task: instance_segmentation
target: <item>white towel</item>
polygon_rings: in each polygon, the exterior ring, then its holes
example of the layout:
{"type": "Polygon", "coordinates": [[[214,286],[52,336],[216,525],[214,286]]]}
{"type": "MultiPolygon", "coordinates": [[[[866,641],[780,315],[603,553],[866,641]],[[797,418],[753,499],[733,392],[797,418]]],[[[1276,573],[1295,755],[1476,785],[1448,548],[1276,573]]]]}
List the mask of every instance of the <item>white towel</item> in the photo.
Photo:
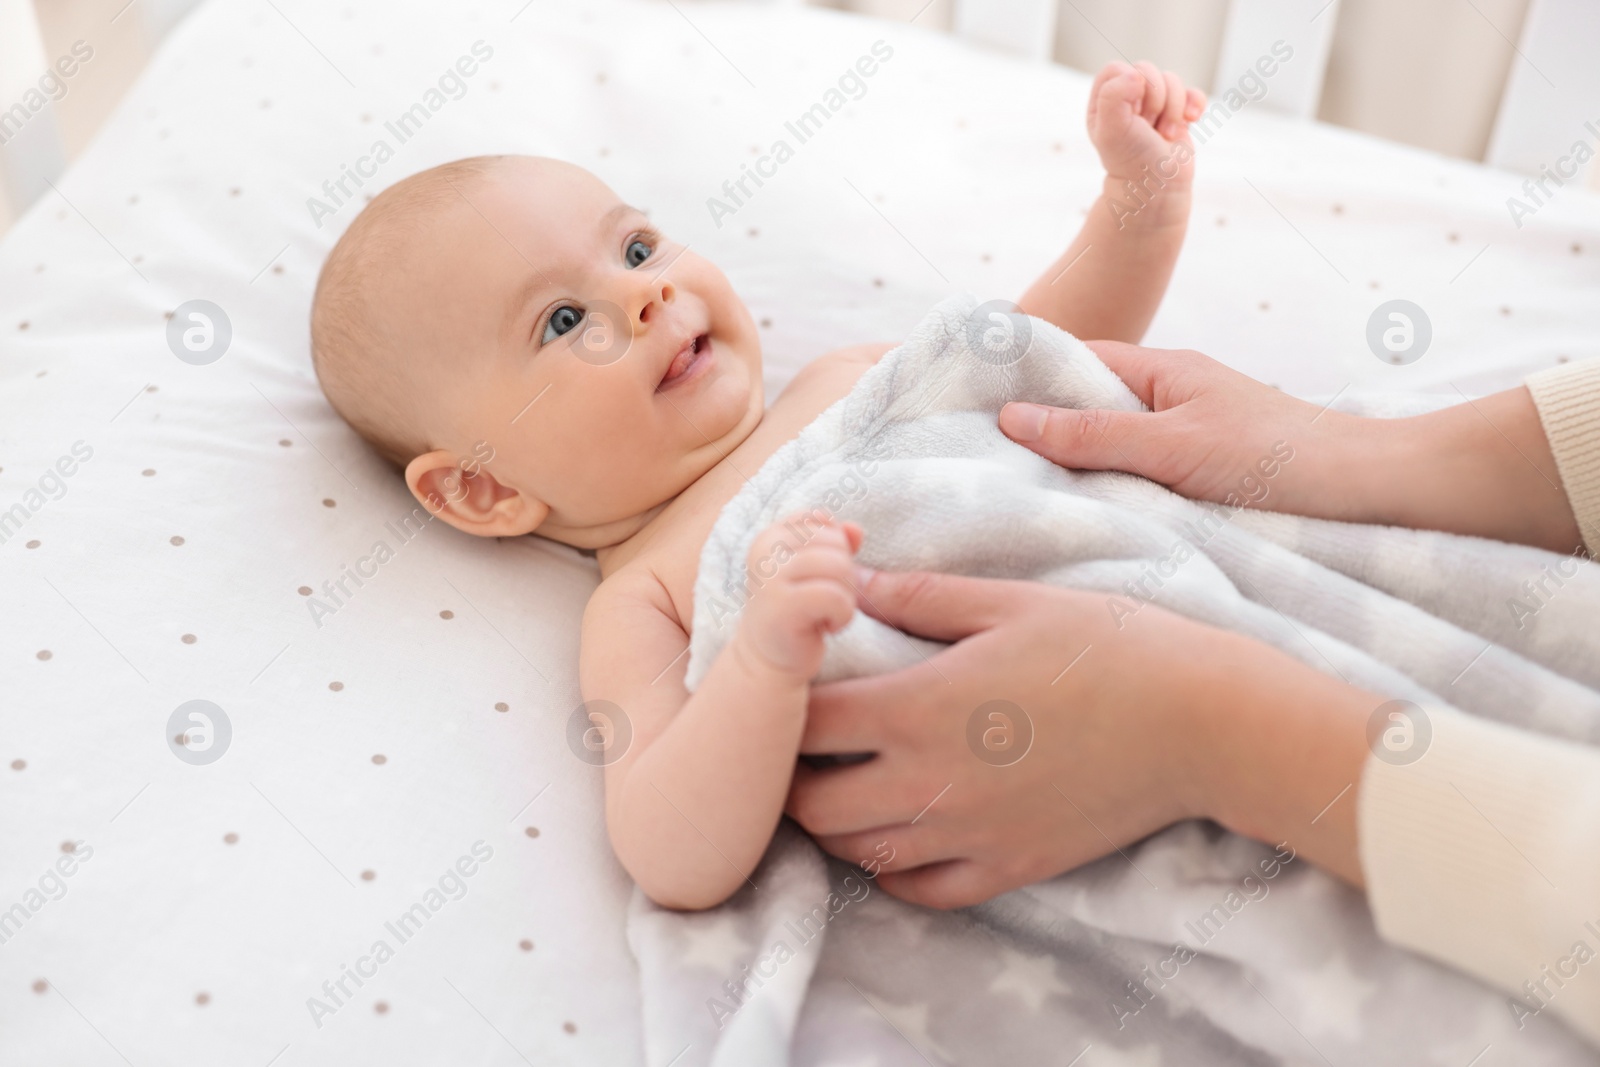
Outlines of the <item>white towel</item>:
{"type": "MultiPolygon", "coordinates": [[[[650,1063],[729,1065],[838,1062],[1065,1063],[1087,1045],[1099,1050],[1087,1063],[1426,1062],[1442,1054],[1467,1063],[1490,1042],[1521,1064],[1590,1062],[1593,1053],[1557,1023],[1518,1030],[1503,994],[1379,941],[1361,896],[1301,861],[1272,864],[1273,850],[1197,822],[1171,828],[1116,856],[961,913],[934,913],[889,899],[862,872],[827,858],[787,823],[748,886],[720,909],[694,916],[662,910],[636,893],[629,935],[641,968],[650,1063]]],[[[1437,533],[1350,525],[1192,502],[1134,474],[1064,471],[1002,436],[995,415],[1006,400],[1137,410],[1141,403],[1082,343],[1049,324],[962,296],[944,301],[844,397],[774,455],[724,509],[703,549],[687,679],[694,688],[738,622],[749,542],[762,528],[794,512],[822,506],[865,527],[864,564],[1030,579],[1107,593],[1108,611],[1134,612],[1141,600],[1249,635],[1389,698],[1453,707],[1573,739],[1600,740],[1600,568],[1539,550],[1437,533]],[[1510,607],[1528,581],[1552,566],[1579,570],[1529,616],[1510,607]]],[[[861,615],[832,639],[819,681],[897,669],[938,650],[861,615]]],[[[1292,439],[1240,476],[1240,498],[1257,497],[1275,463],[1294,463],[1292,439]]]]}

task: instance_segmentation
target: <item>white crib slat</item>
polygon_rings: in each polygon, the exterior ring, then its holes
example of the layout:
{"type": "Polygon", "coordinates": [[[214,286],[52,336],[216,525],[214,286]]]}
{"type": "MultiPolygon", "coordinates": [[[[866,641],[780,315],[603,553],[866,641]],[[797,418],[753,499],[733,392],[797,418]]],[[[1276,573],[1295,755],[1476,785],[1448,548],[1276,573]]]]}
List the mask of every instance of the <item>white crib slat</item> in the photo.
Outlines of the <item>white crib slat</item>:
{"type": "Polygon", "coordinates": [[[1058,0],[956,0],[953,30],[962,37],[991,46],[1022,57],[1037,60],[1049,60],[1053,54],[1058,0]]]}
{"type": "Polygon", "coordinates": [[[1256,66],[1265,56],[1272,75],[1263,79],[1267,93],[1255,106],[1303,118],[1316,116],[1339,8],[1338,0],[1231,0],[1212,92],[1217,96],[1237,86],[1241,77],[1254,68],[1258,77],[1265,72],[1256,66]],[[1281,40],[1292,52],[1292,58],[1278,63],[1272,47],[1281,40]]]}
{"type": "Polygon", "coordinates": [[[0,195],[11,215],[20,215],[64,170],[65,156],[53,104],[38,89],[38,81],[48,62],[32,0],[0,0],[0,195]],[[42,105],[35,109],[32,105],[42,99],[42,105]]]}
{"type": "MultiPolygon", "coordinates": [[[[1524,20],[1518,52],[1514,55],[1485,158],[1491,165],[1536,176],[1543,167],[1563,171],[1561,181],[1585,180],[1593,187],[1600,176],[1600,166],[1591,161],[1578,166],[1570,153],[1576,143],[1583,142],[1591,152],[1600,153],[1600,132],[1584,126],[1587,120],[1600,126],[1600,67],[1593,55],[1600,42],[1600,5],[1591,0],[1532,0],[1524,20]]],[[[1558,187],[1553,181],[1546,187],[1552,191],[1558,187]]]]}

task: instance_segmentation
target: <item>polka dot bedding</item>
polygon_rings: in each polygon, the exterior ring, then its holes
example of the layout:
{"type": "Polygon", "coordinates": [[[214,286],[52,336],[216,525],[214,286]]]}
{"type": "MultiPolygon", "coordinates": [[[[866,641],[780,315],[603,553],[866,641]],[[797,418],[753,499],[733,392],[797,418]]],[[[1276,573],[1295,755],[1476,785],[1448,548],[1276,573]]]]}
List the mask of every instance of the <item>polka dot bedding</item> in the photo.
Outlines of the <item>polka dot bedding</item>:
{"type": "MultiPolygon", "coordinates": [[[[579,619],[597,574],[584,555],[538,539],[475,540],[419,515],[399,478],[343,425],[320,395],[308,358],[306,319],[318,266],[336,236],[375,191],[424,166],[488,151],[555,155],[589,167],[668,231],[723,266],[762,329],[769,394],[812,358],[841,344],[898,338],[949,291],[1013,298],[1058,254],[1099,190],[1100,170],[1082,129],[1087,78],[1062,68],[1013,62],[927,29],[819,10],[641,1],[458,4],[211,0],[177,29],[81,160],[0,242],[0,586],[4,609],[0,769],[0,1063],[643,1063],[640,991],[622,928],[631,888],[605,843],[600,771],[570,749],[579,619]],[[879,57],[875,73],[832,108],[830,95],[861,56],[879,57]],[[821,101],[831,117],[801,139],[790,127],[821,101]]],[[[1592,194],[1563,188],[1528,218],[1507,212],[1522,179],[1248,107],[1226,116],[1202,144],[1189,241],[1149,342],[1204,351],[1297,394],[1485,391],[1559,361],[1600,354],[1600,208],[1592,194]],[[1426,316],[1428,351],[1402,360],[1369,341],[1369,321],[1394,300],[1426,316]]],[[[893,1033],[859,1055],[909,1063],[893,1033]]],[[[659,1065],[683,1050],[649,1049],[659,1065]]]]}

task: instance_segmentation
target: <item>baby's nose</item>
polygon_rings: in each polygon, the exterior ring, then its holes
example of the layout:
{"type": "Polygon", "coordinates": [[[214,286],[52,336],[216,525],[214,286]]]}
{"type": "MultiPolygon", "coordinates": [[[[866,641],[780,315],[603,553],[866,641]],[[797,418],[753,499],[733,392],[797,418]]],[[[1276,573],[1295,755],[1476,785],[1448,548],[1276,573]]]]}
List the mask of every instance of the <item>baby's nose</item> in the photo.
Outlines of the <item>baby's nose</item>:
{"type": "Polygon", "coordinates": [[[652,314],[657,310],[657,305],[664,306],[671,303],[675,298],[675,288],[669,280],[661,279],[653,285],[639,311],[639,320],[642,325],[650,322],[652,314]]]}

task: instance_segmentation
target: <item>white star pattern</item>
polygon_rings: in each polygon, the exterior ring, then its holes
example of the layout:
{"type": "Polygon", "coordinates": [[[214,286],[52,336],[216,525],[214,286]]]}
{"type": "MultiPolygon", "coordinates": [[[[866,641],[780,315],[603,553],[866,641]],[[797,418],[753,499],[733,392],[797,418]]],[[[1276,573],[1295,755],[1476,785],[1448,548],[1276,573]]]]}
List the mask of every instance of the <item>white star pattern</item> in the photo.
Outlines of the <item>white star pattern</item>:
{"type": "Polygon", "coordinates": [[[717,973],[731,977],[748,954],[750,946],[737,932],[735,917],[717,912],[710,915],[696,916],[684,923],[685,947],[681,961],[686,965],[699,964],[717,973]]]}
{"type": "Polygon", "coordinates": [[[991,982],[989,988],[991,992],[1012,992],[1026,1002],[1031,1012],[1037,1013],[1050,993],[1069,996],[1072,990],[1058,979],[1055,961],[1050,956],[1030,956],[1008,947],[1001,949],[1002,969],[991,982]]]}
{"type": "Polygon", "coordinates": [[[952,1055],[936,1042],[928,1032],[930,1006],[925,1002],[899,1006],[878,998],[867,997],[869,1007],[864,1006],[863,1010],[882,1017],[923,1055],[933,1055],[948,1062],[952,1061],[952,1055]]]}
{"type": "Polygon", "coordinates": [[[1296,970],[1283,976],[1281,982],[1292,990],[1298,1007],[1298,1023],[1308,1035],[1331,1034],[1354,1043],[1362,1038],[1361,1007],[1375,992],[1378,986],[1363,979],[1350,969],[1344,953],[1335,953],[1323,966],[1314,971],[1296,970]]]}
{"type": "Polygon", "coordinates": [[[1159,1047],[1154,1045],[1145,1045],[1134,1049],[1126,1050],[1118,1049],[1108,1045],[1094,1045],[1075,1067],[1162,1067],[1163,1059],[1159,1047]]]}

